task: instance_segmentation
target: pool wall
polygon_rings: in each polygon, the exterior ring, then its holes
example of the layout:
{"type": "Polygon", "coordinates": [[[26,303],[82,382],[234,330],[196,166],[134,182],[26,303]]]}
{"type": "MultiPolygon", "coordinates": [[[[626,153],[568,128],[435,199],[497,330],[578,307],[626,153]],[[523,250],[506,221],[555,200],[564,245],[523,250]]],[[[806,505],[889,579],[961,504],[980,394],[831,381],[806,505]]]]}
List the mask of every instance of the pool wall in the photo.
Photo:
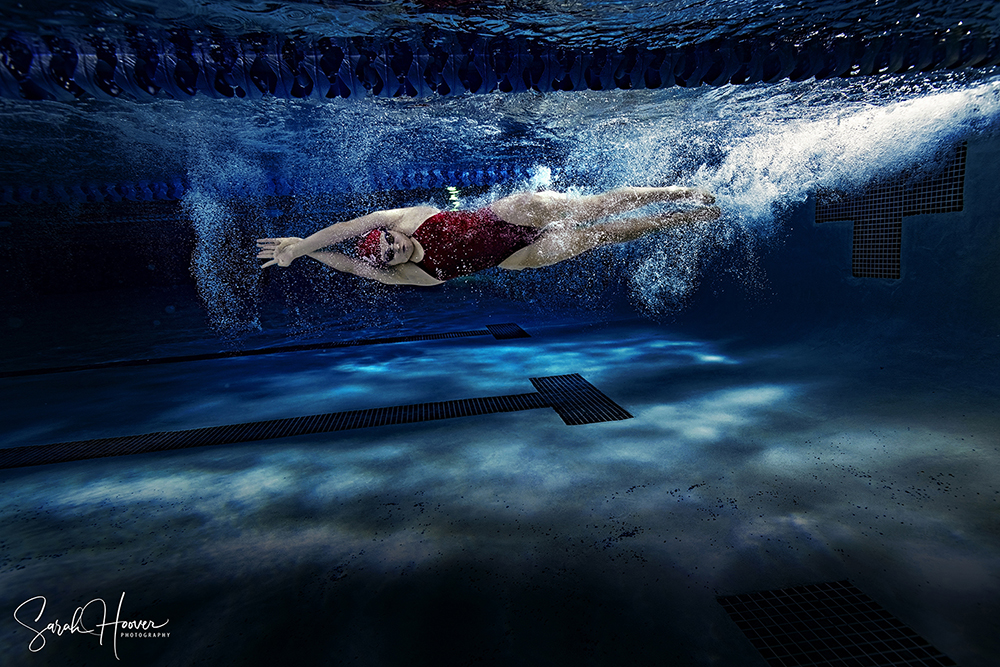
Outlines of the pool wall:
{"type": "Polygon", "coordinates": [[[992,212],[995,187],[991,171],[1000,154],[1000,143],[994,135],[969,141],[963,211],[910,216],[902,220],[901,279],[857,278],[852,275],[852,221],[815,223],[816,197],[790,210],[778,240],[759,250],[759,281],[749,284],[726,271],[727,265],[748,266],[738,249],[734,256],[721,255],[713,261],[689,306],[676,316],[676,324],[724,337],[752,334],[788,340],[807,333],[834,341],[840,336],[853,340],[852,330],[875,341],[913,346],[914,351],[940,348],[954,352],[968,345],[984,351],[994,346],[1000,333],[1000,292],[997,288],[1000,268],[1000,222],[992,212]]]}

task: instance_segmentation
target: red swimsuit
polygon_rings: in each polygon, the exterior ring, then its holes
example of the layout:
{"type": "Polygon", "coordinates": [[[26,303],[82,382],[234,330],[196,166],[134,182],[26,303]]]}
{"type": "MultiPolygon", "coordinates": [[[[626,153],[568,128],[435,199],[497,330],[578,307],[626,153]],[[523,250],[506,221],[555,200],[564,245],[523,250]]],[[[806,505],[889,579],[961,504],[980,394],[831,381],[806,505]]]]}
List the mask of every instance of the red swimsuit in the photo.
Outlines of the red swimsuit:
{"type": "Polygon", "coordinates": [[[508,223],[494,214],[490,208],[486,207],[477,211],[447,211],[436,214],[421,224],[410,236],[424,247],[424,256],[418,265],[430,275],[444,281],[460,276],[467,275],[498,265],[515,252],[533,243],[541,233],[541,229],[508,223]]]}

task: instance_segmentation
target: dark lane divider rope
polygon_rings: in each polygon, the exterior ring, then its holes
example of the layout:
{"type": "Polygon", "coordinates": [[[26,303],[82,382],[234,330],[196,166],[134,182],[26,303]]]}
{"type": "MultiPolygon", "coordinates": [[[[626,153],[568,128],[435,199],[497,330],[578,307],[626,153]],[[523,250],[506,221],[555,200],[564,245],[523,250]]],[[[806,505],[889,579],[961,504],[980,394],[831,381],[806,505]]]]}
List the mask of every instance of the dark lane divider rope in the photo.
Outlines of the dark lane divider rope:
{"type": "Polygon", "coordinates": [[[721,37],[704,42],[662,49],[648,49],[640,45],[611,48],[578,49],[522,38],[432,30],[411,39],[296,37],[258,33],[237,37],[173,30],[165,34],[146,29],[116,36],[106,32],[71,37],[8,32],[0,41],[0,97],[34,100],[193,98],[199,94],[215,98],[258,99],[267,96],[287,98],[344,99],[536,91],[540,92],[710,86],[871,75],[990,66],[1000,63],[1000,41],[993,34],[978,34],[970,30],[942,30],[920,34],[894,34],[871,37],[837,33],[787,36],[721,37]]]}

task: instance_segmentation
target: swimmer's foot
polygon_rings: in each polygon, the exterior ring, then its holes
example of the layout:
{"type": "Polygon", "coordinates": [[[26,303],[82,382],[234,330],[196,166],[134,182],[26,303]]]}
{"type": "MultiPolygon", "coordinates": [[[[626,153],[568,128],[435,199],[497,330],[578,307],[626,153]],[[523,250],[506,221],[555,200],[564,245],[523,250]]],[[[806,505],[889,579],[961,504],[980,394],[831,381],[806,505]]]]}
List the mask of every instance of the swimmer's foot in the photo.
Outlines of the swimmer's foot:
{"type": "Polygon", "coordinates": [[[688,213],[688,220],[692,223],[700,223],[709,222],[718,219],[721,215],[721,209],[717,206],[708,206],[694,210],[688,213]]]}
{"type": "Polygon", "coordinates": [[[700,204],[707,206],[714,204],[715,198],[713,194],[706,190],[695,188],[689,190],[689,197],[700,204]]]}
{"type": "Polygon", "coordinates": [[[683,200],[692,202],[703,205],[709,205],[714,204],[715,200],[714,194],[707,190],[695,187],[671,186],[660,188],[645,188],[649,190],[665,193],[661,201],[678,201],[683,200]]]}

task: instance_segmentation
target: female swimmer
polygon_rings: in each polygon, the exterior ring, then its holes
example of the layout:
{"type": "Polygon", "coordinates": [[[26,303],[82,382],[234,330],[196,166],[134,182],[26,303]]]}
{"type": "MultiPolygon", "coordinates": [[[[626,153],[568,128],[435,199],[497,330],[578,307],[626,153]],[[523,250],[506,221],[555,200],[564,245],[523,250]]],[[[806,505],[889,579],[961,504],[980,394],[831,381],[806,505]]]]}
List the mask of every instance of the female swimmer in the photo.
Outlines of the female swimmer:
{"type": "Polygon", "coordinates": [[[721,215],[712,195],[702,190],[679,187],[626,187],[595,195],[573,196],[549,191],[522,193],[505,197],[477,211],[443,211],[425,206],[378,211],[353,220],[337,223],[303,239],[294,237],[257,239],[259,258],[268,260],[261,268],[276,264],[283,267],[305,255],[338,270],[385,283],[429,286],[496,266],[512,270],[549,266],[601,246],[627,242],[664,228],[713,220],[721,215]],[[686,199],[702,205],[694,209],[634,217],[614,217],[649,205],[686,199]],[[359,239],[353,254],[322,249],[355,237],[359,239]]]}

